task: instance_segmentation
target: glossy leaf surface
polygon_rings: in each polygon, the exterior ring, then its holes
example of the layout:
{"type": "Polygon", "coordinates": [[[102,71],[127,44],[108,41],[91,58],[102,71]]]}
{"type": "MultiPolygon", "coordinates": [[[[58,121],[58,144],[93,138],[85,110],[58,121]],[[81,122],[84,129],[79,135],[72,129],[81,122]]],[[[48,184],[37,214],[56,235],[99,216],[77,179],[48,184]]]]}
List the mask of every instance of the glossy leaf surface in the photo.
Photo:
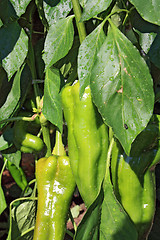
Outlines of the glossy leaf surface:
{"type": "Polygon", "coordinates": [[[97,55],[95,63],[92,69],[91,80],[91,88],[93,95],[93,99],[99,110],[106,124],[112,127],[115,134],[121,143],[126,153],[129,154],[131,144],[135,138],[146,126],[153,112],[154,101],[153,82],[147,66],[137,50],[127,38],[111,23],[111,28],[107,36],[105,41],[97,55]]]}
{"type": "Polygon", "coordinates": [[[43,109],[43,113],[48,120],[53,124],[56,125],[62,132],[62,112],[61,99],[59,94],[60,88],[60,74],[58,69],[52,68],[46,71],[45,81],[44,92],[43,109]]]}
{"type": "Polygon", "coordinates": [[[74,33],[73,24],[72,22],[73,16],[69,16],[68,18],[61,19],[50,27],[47,35],[44,47],[44,50],[43,59],[46,65],[46,69],[53,65],[55,63],[60,59],[64,57],[68,52],[71,48],[73,43],[73,37],[74,33]]]}
{"type": "Polygon", "coordinates": [[[139,13],[140,13],[141,17],[150,22],[155,24],[160,25],[160,20],[159,16],[160,8],[160,1],[158,0],[145,0],[141,1],[137,0],[130,0],[130,1],[135,7],[139,13]]]}
{"type": "Polygon", "coordinates": [[[101,24],[90,34],[88,35],[82,43],[79,49],[78,60],[78,73],[80,84],[80,95],[82,95],[84,91],[84,90],[90,83],[91,71],[94,64],[97,53],[99,50],[105,39],[105,35],[103,29],[103,24],[101,24]]]}
{"type": "Polygon", "coordinates": [[[81,20],[84,21],[85,21],[95,16],[99,13],[107,9],[111,3],[113,1],[111,0],[89,0],[84,4],[84,8],[81,20]]]}

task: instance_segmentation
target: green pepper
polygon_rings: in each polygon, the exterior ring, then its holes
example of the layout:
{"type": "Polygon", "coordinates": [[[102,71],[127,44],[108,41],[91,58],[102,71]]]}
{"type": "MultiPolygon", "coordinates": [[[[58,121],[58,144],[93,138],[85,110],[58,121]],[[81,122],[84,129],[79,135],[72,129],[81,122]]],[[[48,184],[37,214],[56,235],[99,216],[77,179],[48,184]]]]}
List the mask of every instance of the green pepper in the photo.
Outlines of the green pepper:
{"type": "MultiPolygon", "coordinates": [[[[6,166],[10,173],[13,178],[18,186],[20,187],[22,191],[27,190],[28,184],[25,174],[23,170],[20,166],[17,169],[16,165],[9,161],[8,160],[6,166]]],[[[5,158],[4,159],[5,161],[5,158]]]]}
{"type": "Polygon", "coordinates": [[[64,156],[52,155],[52,156],[39,159],[36,165],[36,174],[38,194],[38,206],[33,240],[63,240],[64,238],[66,227],[67,215],[70,205],[71,200],[75,187],[75,183],[70,166],[69,160],[68,156],[64,156]]]}
{"type": "Polygon", "coordinates": [[[93,103],[91,95],[91,91],[89,87],[86,88],[84,93],[81,99],[79,93],[79,82],[78,82],[72,86],[68,86],[63,89],[62,94],[62,103],[64,112],[64,116],[67,123],[68,129],[68,146],[70,162],[73,173],[80,193],[86,205],[89,206],[95,199],[100,190],[101,184],[103,180],[105,172],[106,160],[108,148],[108,127],[104,123],[96,107],[93,103]]]}
{"type": "Polygon", "coordinates": [[[21,121],[16,121],[14,124],[14,143],[17,148],[18,149],[25,153],[29,153],[38,152],[42,150],[44,146],[42,139],[32,134],[27,132],[27,123],[25,121],[19,120],[21,121]]]}
{"type": "Polygon", "coordinates": [[[158,133],[158,129],[156,124],[150,123],[144,130],[136,139],[132,144],[130,156],[127,156],[123,150],[117,139],[115,142],[112,151],[111,166],[112,182],[114,187],[114,191],[117,198],[120,202],[128,214],[138,230],[139,240],[146,239],[146,237],[149,233],[153,221],[155,210],[155,202],[156,198],[155,193],[155,176],[154,169],[150,167],[156,156],[157,151],[155,147],[157,143],[158,133]]]}

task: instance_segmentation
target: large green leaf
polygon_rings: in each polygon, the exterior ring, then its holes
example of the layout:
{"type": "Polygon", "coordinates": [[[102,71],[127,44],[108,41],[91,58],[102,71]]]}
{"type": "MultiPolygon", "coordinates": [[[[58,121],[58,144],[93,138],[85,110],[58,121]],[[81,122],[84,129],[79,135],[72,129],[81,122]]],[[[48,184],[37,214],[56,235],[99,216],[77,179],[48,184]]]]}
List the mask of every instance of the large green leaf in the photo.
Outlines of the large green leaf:
{"type": "Polygon", "coordinates": [[[68,14],[72,8],[72,1],[70,0],[60,0],[57,4],[57,1],[47,0],[49,1],[43,1],[43,4],[45,16],[49,24],[50,25],[51,25],[60,19],[65,18],[68,14]]]}
{"type": "Polygon", "coordinates": [[[102,45],[105,39],[105,35],[103,29],[103,23],[102,23],[90,34],[88,35],[82,43],[79,49],[78,60],[78,73],[80,84],[80,95],[82,95],[84,91],[84,90],[90,83],[91,71],[94,64],[97,53],[102,45]]]}
{"type": "Polygon", "coordinates": [[[20,85],[21,73],[23,69],[22,67],[21,71],[20,69],[15,76],[11,90],[8,95],[6,100],[2,107],[0,109],[0,121],[5,120],[3,119],[8,119],[16,107],[18,102],[20,98],[20,85]]]}
{"type": "Polygon", "coordinates": [[[69,17],[62,19],[50,26],[46,39],[44,47],[44,50],[43,59],[46,65],[46,69],[53,65],[55,63],[60,59],[64,57],[68,52],[71,48],[73,43],[74,32],[72,20],[74,16],[69,16],[69,17]]]}
{"type": "MultiPolygon", "coordinates": [[[[0,121],[7,119],[15,114],[16,111],[22,106],[27,94],[32,82],[31,83],[32,78],[31,77],[31,73],[27,64],[25,66],[18,70],[13,80],[13,84],[11,85],[11,89],[8,94],[7,97],[2,106],[0,109],[0,121]]],[[[0,129],[6,124],[7,123],[1,123],[0,125],[0,129]]]]}
{"type": "Polygon", "coordinates": [[[93,99],[99,110],[106,124],[112,127],[115,134],[121,143],[126,153],[129,154],[131,144],[135,138],[146,126],[153,112],[154,102],[153,80],[152,79],[147,66],[145,62],[140,55],[138,51],[126,37],[111,23],[111,28],[107,36],[105,41],[97,55],[96,61],[94,67],[92,68],[91,81],[91,88],[93,96],[93,99]]]}
{"type": "Polygon", "coordinates": [[[2,63],[2,65],[6,71],[8,75],[9,80],[13,75],[19,68],[23,63],[28,51],[28,38],[25,32],[19,25],[16,21],[11,23],[6,26],[1,27],[0,32],[0,55],[2,63]]]}
{"type": "Polygon", "coordinates": [[[133,240],[137,240],[138,238],[138,234],[134,225],[131,221],[126,213],[123,208],[117,200],[114,194],[113,188],[110,179],[109,174],[109,170],[108,172],[108,176],[105,180],[103,188],[104,188],[104,199],[102,205],[101,215],[100,234],[100,239],[103,240],[129,240],[127,239],[133,240]]]}
{"type": "Polygon", "coordinates": [[[81,20],[84,21],[85,21],[95,16],[99,13],[107,9],[110,5],[112,1],[113,0],[88,0],[85,4],[82,15],[81,20]]]}
{"type": "Polygon", "coordinates": [[[12,4],[15,10],[17,15],[20,16],[24,13],[25,13],[25,11],[28,5],[31,1],[32,0],[20,0],[22,1],[16,0],[10,0],[10,1],[12,4]]]}
{"type": "Polygon", "coordinates": [[[62,132],[62,114],[61,99],[59,94],[60,88],[60,74],[59,70],[54,68],[51,68],[46,71],[44,90],[43,111],[43,113],[48,120],[53,124],[56,125],[62,132]]]}
{"type": "Polygon", "coordinates": [[[11,212],[12,220],[12,225],[10,234],[11,238],[6,238],[8,239],[12,239],[19,240],[17,239],[25,240],[29,240],[33,239],[33,226],[35,225],[35,221],[36,205],[35,201],[31,200],[26,200],[28,201],[21,202],[18,206],[14,206],[11,212]],[[24,233],[28,233],[30,234],[26,236],[24,233]],[[29,229],[32,229],[31,233],[30,231],[29,233],[29,229]]]}
{"type": "Polygon", "coordinates": [[[107,177],[104,182],[103,188],[95,201],[88,209],[86,213],[78,227],[74,240],[98,240],[96,239],[105,240],[129,240],[127,239],[133,240],[137,240],[138,236],[137,232],[133,224],[126,213],[123,208],[117,200],[114,194],[113,188],[110,179],[109,172],[107,177]]]}
{"type": "Polygon", "coordinates": [[[135,7],[139,13],[140,13],[141,17],[150,22],[155,24],[160,25],[160,20],[159,16],[160,8],[160,4],[159,0],[145,0],[141,1],[137,0],[130,0],[130,1],[135,7]]]}

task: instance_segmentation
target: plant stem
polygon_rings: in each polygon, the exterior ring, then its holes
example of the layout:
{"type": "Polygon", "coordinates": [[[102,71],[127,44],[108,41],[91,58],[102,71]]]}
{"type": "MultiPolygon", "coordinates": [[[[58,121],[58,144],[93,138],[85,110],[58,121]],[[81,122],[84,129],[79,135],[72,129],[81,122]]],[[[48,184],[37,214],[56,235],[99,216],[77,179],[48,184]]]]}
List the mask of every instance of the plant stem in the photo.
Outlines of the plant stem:
{"type": "Polygon", "coordinates": [[[20,117],[15,117],[7,119],[5,119],[1,121],[0,120],[0,125],[1,123],[10,122],[22,120],[25,121],[33,121],[36,119],[32,117],[24,117],[18,116],[20,117]]]}
{"type": "Polygon", "coordinates": [[[114,142],[114,138],[113,136],[110,142],[110,145],[109,146],[107,155],[106,168],[105,179],[109,178],[108,177],[109,172],[110,162],[111,154],[114,142]]]}
{"type": "MultiPolygon", "coordinates": [[[[34,80],[38,78],[37,77],[35,65],[35,59],[34,52],[31,40],[31,39],[30,37],[29,44],[29,49],[28,60],[28,64],[30,68],[32,76],[33,81],[34,80]]],[[[36,102],[37,108],[39,108],[40,102],[40,98],[39,93],[38,84],[34,81],[33,85],[34,91],[36,98],[36,102]]]]}
{"type": "Polygon", "coordinates": [[[3,166],[0,173],[0,184],[1,182],[2,175],[7,163],[7,160],[5,159],[3,166]]]}
{"type": "Polygon", "coordinates": [[[86,35],[86,31],[85,27],[84,22],[80,22],[81,17],[82,13],[81,12],[81,8],[78,0],[72,0],[73,10],[75,15],[76,23],[79,35],[80,41],[81,44],[85,38],[87,34],[86,35]]]}
{"type": "MultiPolygon", "coordinates": [[[[27,62],[29,66],[31,71],[32,77],[33,80],[37,79],[37,76],[35,64],[35,56],[33,47],[32,43],[32,39],[33,29],[32,17],[36,9],[36,5],[34,4],[32,4],[32,8],[31,9],[29,18],[29,22],[31,22],[30,34],[29,39],[28,47],[29,49],[27,62]]],[[[38,84],[37,83],[33,83],[34,92],[36,97],[36,102],[37,108],[39,108],[40,100],[38,84]]]]}

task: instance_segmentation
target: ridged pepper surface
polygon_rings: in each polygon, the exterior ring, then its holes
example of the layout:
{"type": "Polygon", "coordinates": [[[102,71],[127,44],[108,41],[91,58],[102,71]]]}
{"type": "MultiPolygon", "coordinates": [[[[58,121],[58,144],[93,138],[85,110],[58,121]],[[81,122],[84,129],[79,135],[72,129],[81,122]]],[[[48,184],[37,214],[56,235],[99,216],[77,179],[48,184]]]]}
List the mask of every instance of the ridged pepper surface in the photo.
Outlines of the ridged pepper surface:
{"type": "Polygon", "coordinates": [[[90,88],[86,87],[85,91],[81,99],[79,93],[79,82],[76,82],[74,85],[65,87],[62,91],[62,103],[64,112],[64,116],[67,123],[68,129],[68,146],[70,162],[71,166],[75,179],[77,185],[80,193],[87,207],[94,201],[100,189],[102,181],[104,177],[108,147],[108,127],[104,123],[100,115],[92,101],[91,92],[90,88]]]}
{"type": "Polygon", "coordinates": [[[67,214],[70,206],[70,202],[75,188],[75,183],[70,166],[69,159],[67,156],[56,156],[54,155],[47,158],[46,157],[39,159],[36,165],[36,174],[38,194],[38,206],[37,210],[36,223],[35,227],[33,240],[63,240],[64,238],[66,228],[67,214]]]}

